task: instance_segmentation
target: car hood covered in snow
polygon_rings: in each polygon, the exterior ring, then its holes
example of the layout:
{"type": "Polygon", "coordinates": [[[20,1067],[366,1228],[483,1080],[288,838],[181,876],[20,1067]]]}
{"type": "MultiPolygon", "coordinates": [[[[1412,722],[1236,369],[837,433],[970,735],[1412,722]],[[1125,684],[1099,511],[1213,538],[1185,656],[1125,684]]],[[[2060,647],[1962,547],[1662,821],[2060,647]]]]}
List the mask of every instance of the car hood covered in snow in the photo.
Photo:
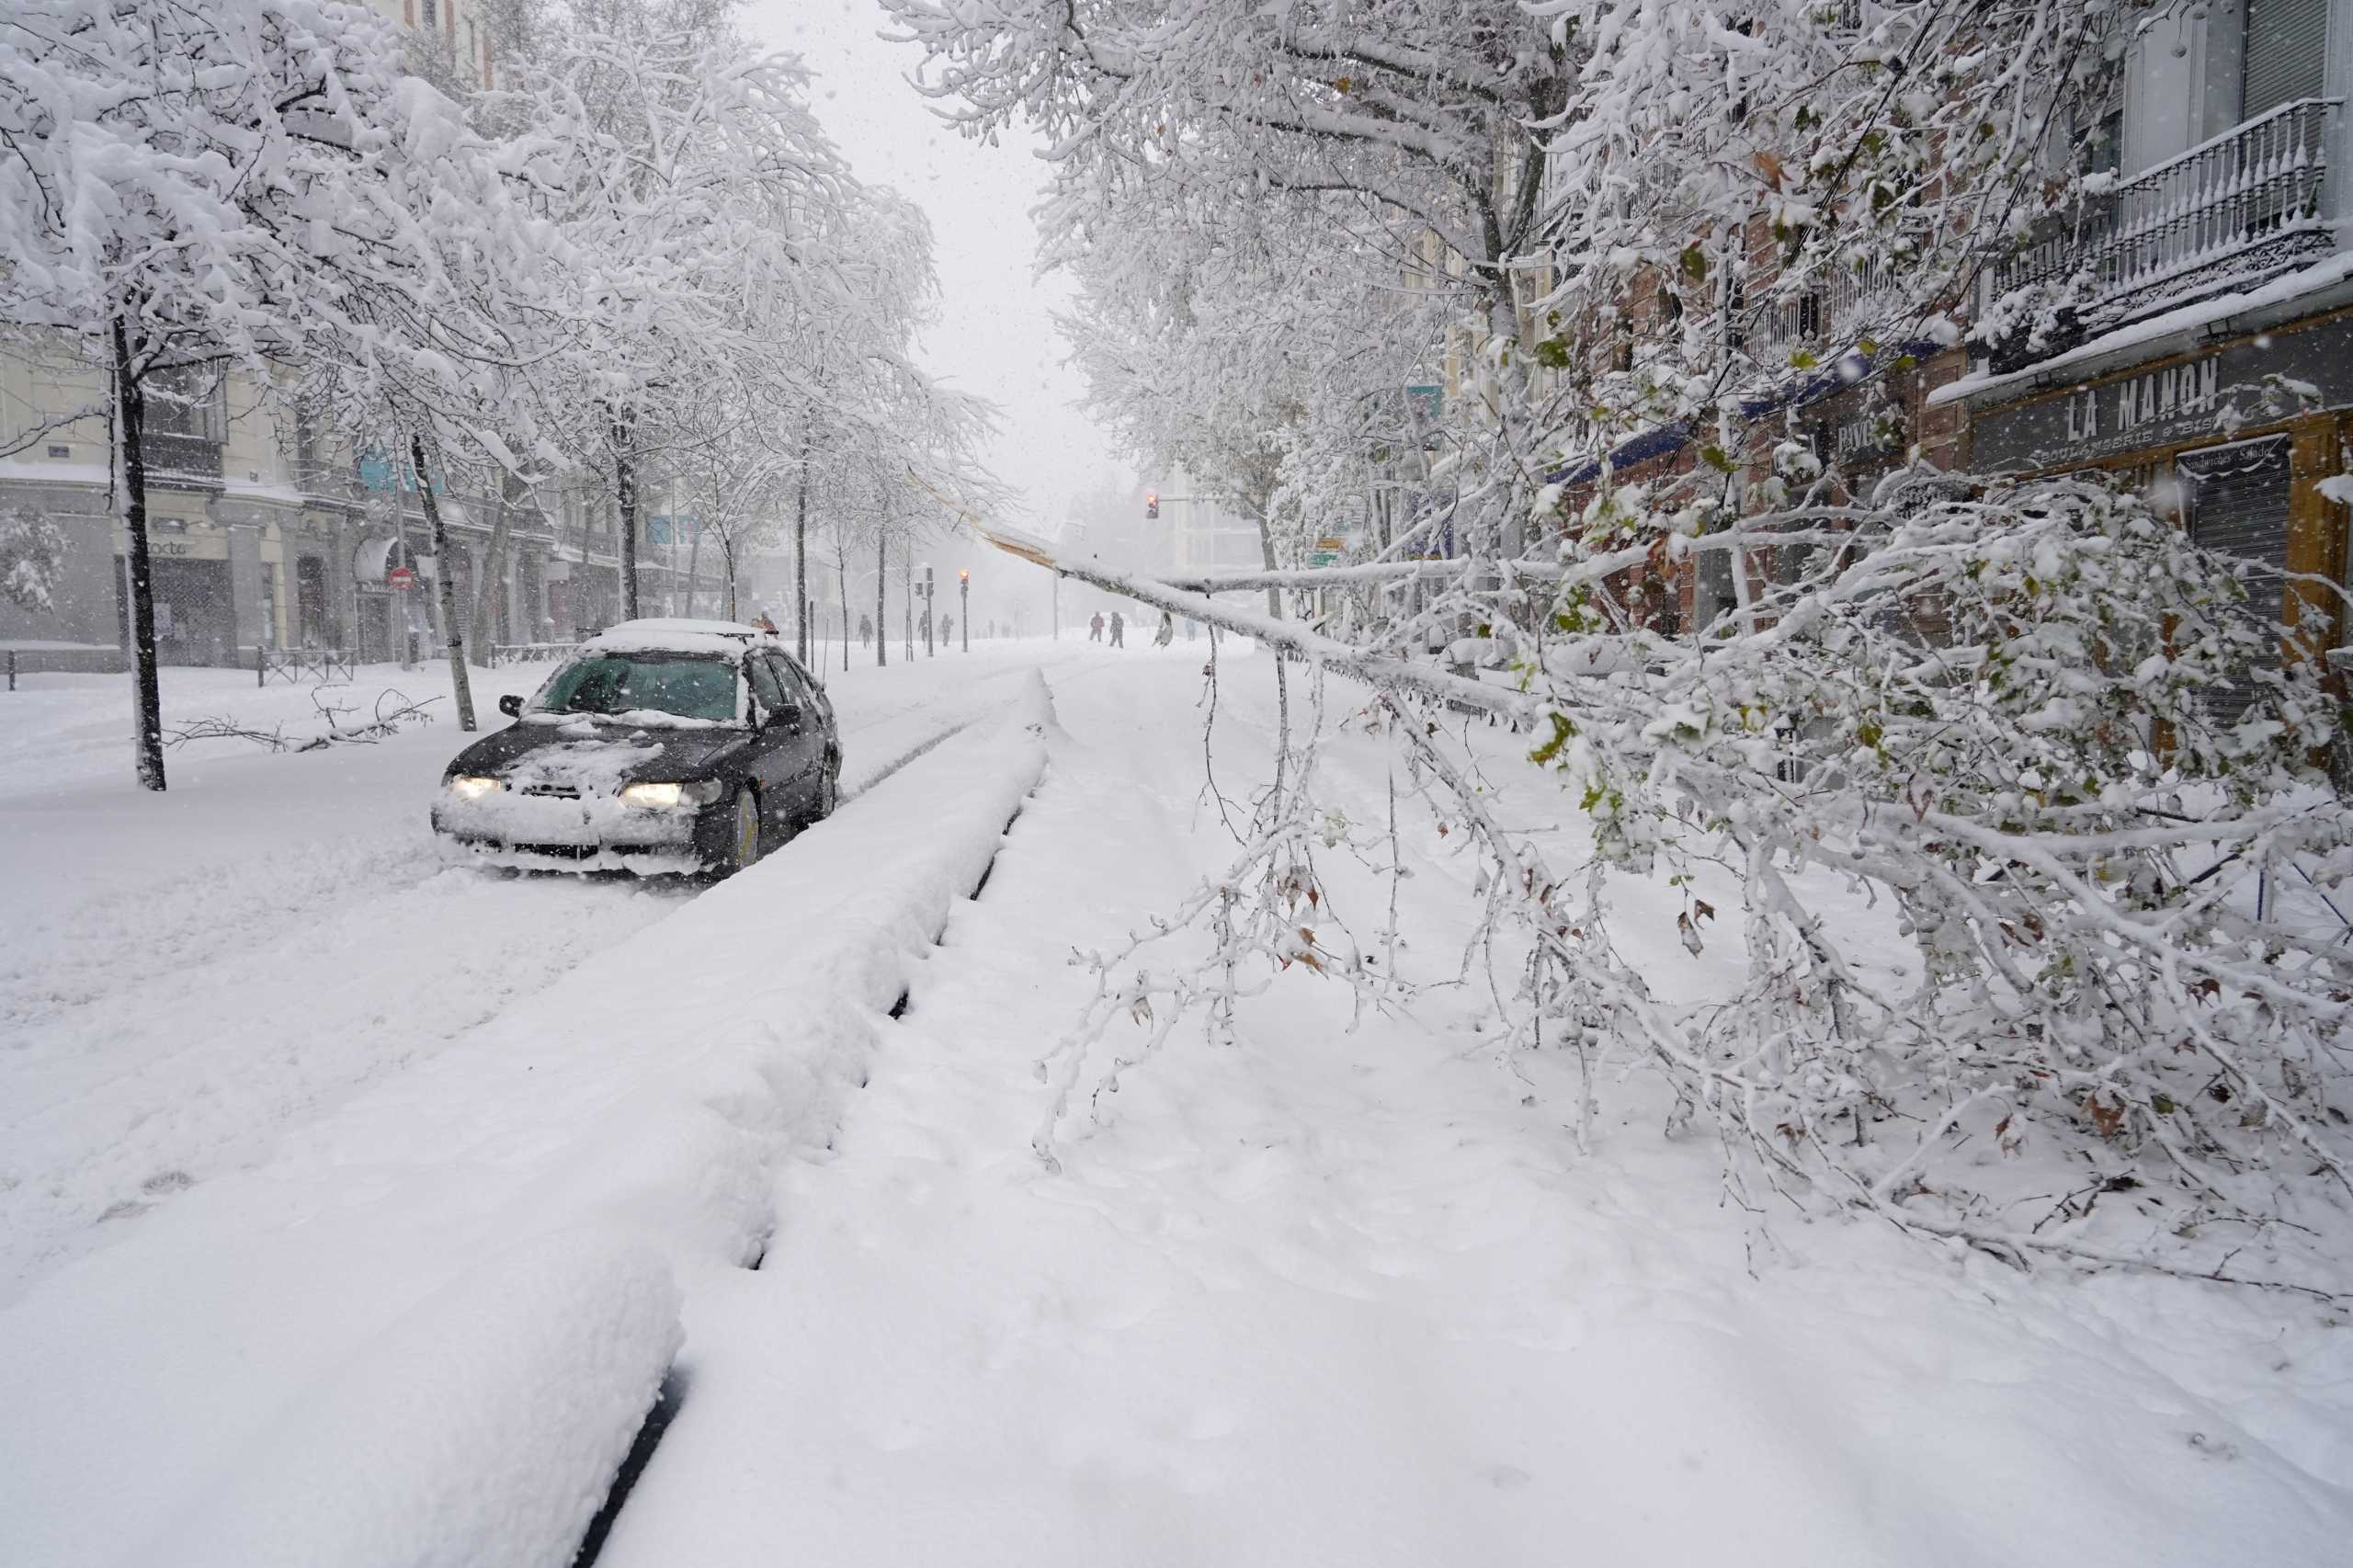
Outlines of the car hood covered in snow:
{"type": "Polygon", "coordinates": [[[642,779],[689,781],[698,778],[747,743],[748,733],[736,727],[654,728],[583,720],[558,723],[523,722],[482,738],[454,758],[449,772],[502,778],[517,789],[534,785],[568,786],[583,794],[612,793],[628,782],[642,779]]]}

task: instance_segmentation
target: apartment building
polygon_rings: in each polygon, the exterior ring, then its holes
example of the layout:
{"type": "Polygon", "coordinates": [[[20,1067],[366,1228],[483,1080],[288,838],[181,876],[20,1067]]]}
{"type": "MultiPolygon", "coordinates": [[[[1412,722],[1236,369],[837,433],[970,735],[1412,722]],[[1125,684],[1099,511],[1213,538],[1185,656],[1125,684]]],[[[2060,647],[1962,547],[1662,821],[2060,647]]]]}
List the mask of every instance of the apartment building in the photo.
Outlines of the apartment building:
{"type": "Polygon", "coordinates": [[[1160,525],[1168,537],[1173,570],[1181,575],[1219,572],[1261,570],[1266,563],[1258,526],[1234,510],[1228,499],[1207,490],[1180,465],[1150,493],[1156,496],[1160,525]]]}
{"type": "Polygon", "coordinates": [[[411,30],[413,51],[424,46],[433,48],[439,58],[431,63],[412,60],[412,66],[432,74],[445,74],[460,86],[479,90],[495,85],[495,62],[491,26],[477,0],[369,0],[372,10],[411,30]]]}
{"type": "Polygon", "coordinates": [[[2031,475],[2097,468],[2145,485],[2202,542],[2262,562],[2253,591],[2315,652],[2336,645],[2341,633],[2332,593],[2294,574],[2345,581],[2347,510],[2324,493],[2353,437],[2353,151],[2344,103],[2353,63],[2353,0],[2214,0],[2163,14],[2132,40],[2118,91],[2075,139],[2115,182],[2084,214],[2000,266],[1987,286],[1997,293],[2040,283],[2065,301],[2056,330],[1993,346],[1964,380],[1937,395],[1966,410],[1972,468],[2031,475]]]}

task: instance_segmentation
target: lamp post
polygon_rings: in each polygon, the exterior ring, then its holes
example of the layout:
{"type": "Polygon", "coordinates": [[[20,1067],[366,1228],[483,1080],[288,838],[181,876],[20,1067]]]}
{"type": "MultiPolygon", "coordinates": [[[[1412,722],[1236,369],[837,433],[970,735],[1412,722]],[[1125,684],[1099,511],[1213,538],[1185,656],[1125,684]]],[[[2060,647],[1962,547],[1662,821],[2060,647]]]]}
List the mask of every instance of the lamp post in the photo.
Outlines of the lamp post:
{"type": "Polygon", "coordinates": [[[969,568],[959,568],[960,594],[960,621],[961,651],[968,653],[970,650],[970,616],[969,602],[970,573],[969,568]]]}

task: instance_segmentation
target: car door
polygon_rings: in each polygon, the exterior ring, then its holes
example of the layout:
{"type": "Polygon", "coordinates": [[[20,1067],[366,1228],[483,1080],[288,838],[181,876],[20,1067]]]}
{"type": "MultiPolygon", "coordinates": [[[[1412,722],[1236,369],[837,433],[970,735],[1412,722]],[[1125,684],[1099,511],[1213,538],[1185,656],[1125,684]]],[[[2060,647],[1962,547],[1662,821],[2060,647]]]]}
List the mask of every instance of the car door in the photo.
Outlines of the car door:
{"type": "Polygon", "coordinates": [[[801,677],[813,699],[816,720],[812,728],[815,731],[817,772],[813,776],[813,799],[823,799],[825,778],[828,773],[838,782],[842,756],[841,740],[836,713],[826,685],[790,654],[782,656],[801,677]]]}
{"type": "Polygon", "coordinates": [[[801,699],[780,680],[778,672],[766,655],[756,651],[747,655],[745,668],[752,689],[754,726],[746,767],[757,786],[764,819],[772,828],[793,819],[800,809],[797,798],[801,729],[806,726],[805,711],[797,724],[790,716],[802,709],[801,699]]]}
{"type": "Polygon", "coordinates": [[[800,716],[788,739],[779,740],[779,754],[790,754],[783,765],[788,770],[790,811],[804,814],[815,805],[824,759],[827,724],[824,702],[791,659],[779,652],[765,653],[788,703],[797,710],[800,716]]]}

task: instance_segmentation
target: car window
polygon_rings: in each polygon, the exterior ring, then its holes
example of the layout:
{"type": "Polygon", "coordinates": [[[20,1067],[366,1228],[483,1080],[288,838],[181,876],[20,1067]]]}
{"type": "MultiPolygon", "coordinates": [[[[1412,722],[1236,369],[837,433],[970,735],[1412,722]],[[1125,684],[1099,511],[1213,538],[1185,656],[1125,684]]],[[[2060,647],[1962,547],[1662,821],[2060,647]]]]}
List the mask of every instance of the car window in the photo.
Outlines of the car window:
{"type": "Polygon", "coordinates": [[[829,698],[824,686],[791,655],[779,653],[772,655],[780,665],[780,674],[802,691],[811,706],[820,712],[828,715],[832,712],[829,698]]]}
{"type": "Polygon", "coordinates": [[[789,698],[795,705],[806,708],[813,706],[808,684],[791,659],[786,655],[771,653],[765,656],[774,671],[775,677],[782,686],[789,698]]]}
{"type": "Polygon", "coordinates": [[[713,658],[643,653],[591,653],[578,658],[556,672],[534,705],[540,711],[555,714],[609,715],[653,712],[701,721],[725,722],[736,719],[736,672],[730,662],[713,658]]]}
{"type": "Polygon", "coordinates": [[[746,661],[753,690],[764,715],[772,714],[787,705],[790,699],[780,686],[767,659],[756,655],[746,661]]]}

